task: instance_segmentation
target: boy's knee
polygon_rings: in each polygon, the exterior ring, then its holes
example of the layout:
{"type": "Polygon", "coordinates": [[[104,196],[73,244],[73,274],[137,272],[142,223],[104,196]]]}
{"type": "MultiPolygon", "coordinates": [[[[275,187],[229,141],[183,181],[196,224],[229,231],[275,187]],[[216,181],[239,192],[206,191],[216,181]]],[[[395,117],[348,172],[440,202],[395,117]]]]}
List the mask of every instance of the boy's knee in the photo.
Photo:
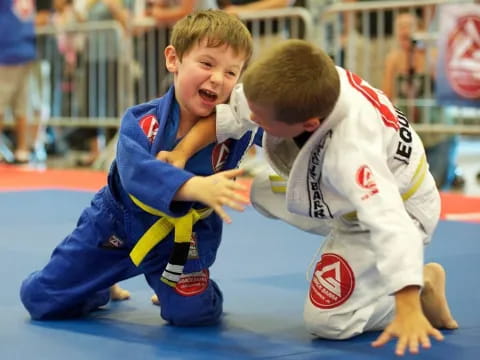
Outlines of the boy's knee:
{"type": "Polygon", "coordinates": [[[308,332],[315,336],[326,339],[342,340],[351,338],[362,333],[365,323],[365,319],[355,318],[355,312],[350,312],[341,314],[337,314],[327,311],[316,310],[315,312],[306,309],[304,312],[304,320],[305,326],[308,332]]]}
{"type": "Polygon", "coordinates": [[[47,300],[46,296],[42,296],[36,283],[35,274],[32,274],[26,279],[22,282],[20,290],[20,297],[23,304],[25,308],[29,313],[33,320],[45,320],[49,318],[49,313],[51,312],[52,302],[47,300]]]}
{"type": "Polygon", "coordinates": [[[160,299],[161,313],[162,318],[172,325],[179,326],[204,326],[213,325],[219,322],[221,318],[223,310],[223,296],[216,283],[210,280],[210,284],[206,290],[199,294],[192,296],[182,296],[176,293],[172,289],[171,294],[164,296],[160,299]]]}

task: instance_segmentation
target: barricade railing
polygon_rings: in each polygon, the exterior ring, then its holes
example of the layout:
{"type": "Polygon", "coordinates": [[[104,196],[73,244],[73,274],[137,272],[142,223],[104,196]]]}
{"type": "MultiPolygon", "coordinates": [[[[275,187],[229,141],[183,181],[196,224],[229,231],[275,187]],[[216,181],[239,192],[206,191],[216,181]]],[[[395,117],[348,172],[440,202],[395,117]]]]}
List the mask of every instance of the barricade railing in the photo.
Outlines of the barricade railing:
{"type": "MultiPolygon", "coordinates": [[[[422,32],[415,33],[412,40],[417,40],[418,44],[425,47],[426,61],[430,68],[421,77],[413,79],[424,90],[414,97],[401,97],[397,84],[393,98],[395,105],[403,109],[412,121],[415,128],[421,133],[456,133],[480,135],[480,109],[439,105],[435,99],[434,87],[436,61],[433,50],[436,46],[435,34],[438,26],[435,7],[452,2],[447,0],[391,1],[377,1],[346,3],[339,3],[326,7],[320,7],[318,1],[310,0],[307,6],[311,9],[315,31],[314,40],[331,55],[336,63],[358,74],[378,89],[382,89],[386,55],[395,45],[395,33],[394,22],[399,13],[408,12],[418,17],[423,27],[422,32]],[[430,41],[424,41],[429,36],[430,41]]],[[[459,0],[459,4],[473,2],[459,0]]]]}
{"type": "Polygon", "coordinates": [[[48,64],[50,70],[48,91],[50,107],[48,125],[75,127],[118,127],[119,117],[129,104],[128,97],[124,89],[128,89],[130,81],[128,68],[129,64],[129,50],[126,45],[124,32],[117,22],[110,21],[71,24],[61,28],[52,26],[40,27],[37,32],[38,61],[48,64]]]}
{"type": "MultiPolygon", "coordinates": [[[[131,97],[132,103],[141,103],[150,100],[163,94],[171,84],[172,80],[171,74],[165,68],[163,51],[168,44],[171,28],[158,26],[151,18],[134,21],[131,40],[132,46],[133,92],[131,97]]],[[[264,48],[270,46],[275,40],[294,38],[311,39],[313,31],[313,23],[309,13],[305,8],[291,7],[293,8],[275,9],[241,13],[239,17],[251,31],[254,43],[254,56],[258,55],[264,48]]]]}

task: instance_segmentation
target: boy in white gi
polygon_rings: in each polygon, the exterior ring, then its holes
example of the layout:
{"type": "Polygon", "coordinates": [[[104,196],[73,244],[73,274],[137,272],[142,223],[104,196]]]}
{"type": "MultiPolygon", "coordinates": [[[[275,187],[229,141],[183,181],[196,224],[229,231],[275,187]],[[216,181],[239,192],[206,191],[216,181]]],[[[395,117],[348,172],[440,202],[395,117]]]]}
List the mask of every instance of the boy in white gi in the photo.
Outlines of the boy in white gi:
{"type": "MultiPolygon", "coordinates": [[[[307,42],[299,40],[288,40],[273,48],[248,68],[243,77],[243,90],[240,84],[232,94],[229,105],[217,105],[216,137],[220,142],[224,137],[238,136],[258,125],[264,130],[263,145],[266,157],[275,171],[287,180],[285,194],[278,183],[272,188],[268,176],[257,176],[253,184],[251,199],[254,206],[265,215],[283,220],[303,229],[327,236],[321,250],[321,256],[315,267],[304,309],[304,318],[308,330],[319,337],[334,339],[346,339],[370,330],[384,330],[372,345],[377,348],[397,336],[396,354],[403,355],[406,350],[417,354],[420,346],[427,348],[431,346],[429,336],[442,341],[442,335],[436,328],[453,329],[459,327],[450,312],[445,295],[445,272],[442,266],[433,262],[424,266],[423,246],[429,242],[439,218],[440,198],[426,161],[423,145],[403,114],[397,111],[385,95],[351,72],[336,66],[324,52],[307,42]]],[[[191,132],[196,148],[190,147],[188,135],[174,152],[159,154],[174,164],[180,164],[198,149],[199,136],[204,136],[204,143],[214,140],[211,132],[212,124],[200,123],[191,132]]]]}

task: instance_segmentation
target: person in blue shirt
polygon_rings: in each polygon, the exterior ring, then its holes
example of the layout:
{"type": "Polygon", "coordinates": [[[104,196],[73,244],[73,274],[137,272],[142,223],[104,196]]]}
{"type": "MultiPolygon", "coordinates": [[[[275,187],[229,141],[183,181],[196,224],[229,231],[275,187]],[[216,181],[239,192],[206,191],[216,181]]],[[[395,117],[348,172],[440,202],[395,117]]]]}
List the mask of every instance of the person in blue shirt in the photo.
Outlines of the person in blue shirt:
{"type": "Polygon", "coordinates": [[[36,49],[34,25],[35,5],[33,0],[6,0],[0,2],[0,48],[0,135],[3,129],[3,122],[7,110],[11,110],[15,121],[16,148],[14,152],[14,159],[6,159],[25,164],[29,159],[29,153],[27,141],[27,98],[28,82],[32,64],[36,57],[36,49]]]}
{"type": "Polygon", "coordinates": [[[173,149],[194,124],[213,113],[217,104],[226,102],[252,52],[252,39],[246,27],[235,17],[219,10],[206,10],[193,13],[179,21],[172,31],[171,44],[165,49],[166,67],[174,76],[174,84],[163,97],[129,108],[122,119],[116,157],[109,172],[108,184],[95,195],[90,206],[83,211],[73,232],[56,247],[49,262],[43,269],[28,276],[21,285],[21,300],[34,320],[71,318],[84,315],[109,302],[109,287],[122,280],[143,274],[160,301],[161,317],[172,325],[208,325],[220,321],[222,312],[223,295],[216,283],[210,277],[209,268],[213,264],[221,239],[222,221],[232,221],[222,207],[226,206],[241,212],[248,200],[237,191],[244,188],[233,180],[243,172],[235,167],[249,146],[260,140],[262,133],[248,132],[238,140],[228,139],[224,142],[211,144],[190,158],[183,170],[156,158],[159,152],[173,149]]]}

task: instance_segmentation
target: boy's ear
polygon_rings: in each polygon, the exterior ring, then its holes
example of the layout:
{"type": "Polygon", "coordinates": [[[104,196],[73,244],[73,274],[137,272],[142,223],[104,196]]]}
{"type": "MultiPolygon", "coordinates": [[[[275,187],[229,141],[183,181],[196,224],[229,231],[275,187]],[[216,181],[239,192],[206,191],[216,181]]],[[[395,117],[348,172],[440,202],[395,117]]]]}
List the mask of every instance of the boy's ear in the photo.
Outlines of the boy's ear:
{"type": "Polygon", "coordinates": [[[315,118],[310,118],[305,121],[304,120],[303,126],[305,131],[309,132],[313,132],[320,126],[321,122],[320,118],[318,117],[313,117],[315,118]]]}
{"type": "Polygon", "coordinates": [[[169,72],[174,73],[177,71],[178,65],[178,60],[179,60],[175,49],[172,45],[168,45],[165,49],[164,51],[166,64],[166,67],[169,72]]]}

